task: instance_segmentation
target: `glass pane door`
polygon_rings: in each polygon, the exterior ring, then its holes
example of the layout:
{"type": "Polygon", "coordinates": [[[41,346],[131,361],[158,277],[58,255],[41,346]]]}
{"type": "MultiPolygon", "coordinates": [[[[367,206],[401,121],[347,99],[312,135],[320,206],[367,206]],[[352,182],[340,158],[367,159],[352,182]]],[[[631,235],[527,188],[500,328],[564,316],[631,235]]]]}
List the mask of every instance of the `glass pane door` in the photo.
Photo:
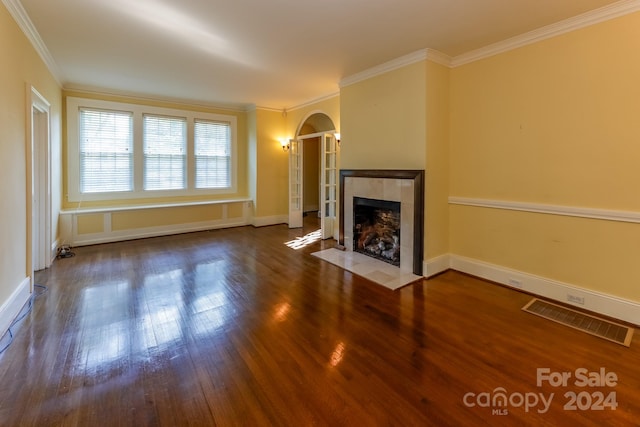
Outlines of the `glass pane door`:
{"type": "Polygon", "coordinates": [[[298,228],[303,226],[303,210],[302,189],[303,181],[302,144],[297,140],[290,140],[289,159],[289,228],[298,228]]]}
{"type": "Polygon", "coordinates": [[[337,146],[335,138],[332,134],[324,134],[322,138],[321,183],[321,218],[322,238],[327,239],[333,237],[336,220],[337,186],[337,146]]]}

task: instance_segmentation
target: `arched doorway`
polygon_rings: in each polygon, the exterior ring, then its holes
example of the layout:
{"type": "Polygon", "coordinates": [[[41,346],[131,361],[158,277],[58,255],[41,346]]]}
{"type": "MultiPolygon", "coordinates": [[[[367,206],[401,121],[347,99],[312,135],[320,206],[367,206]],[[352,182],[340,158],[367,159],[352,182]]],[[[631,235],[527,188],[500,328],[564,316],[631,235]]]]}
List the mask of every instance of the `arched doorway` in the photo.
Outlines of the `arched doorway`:
{"type": "Polygon", "coordinates": [[[318,212],[320,219],[323,239],[337,236],[337,180],[338,148],[335,125],[329,116],[321,112],[312,112],[298,126],[295,139],[291,143],[289,166],[289,227],[294,228],[301,227],[303,215],[318,212]]]}

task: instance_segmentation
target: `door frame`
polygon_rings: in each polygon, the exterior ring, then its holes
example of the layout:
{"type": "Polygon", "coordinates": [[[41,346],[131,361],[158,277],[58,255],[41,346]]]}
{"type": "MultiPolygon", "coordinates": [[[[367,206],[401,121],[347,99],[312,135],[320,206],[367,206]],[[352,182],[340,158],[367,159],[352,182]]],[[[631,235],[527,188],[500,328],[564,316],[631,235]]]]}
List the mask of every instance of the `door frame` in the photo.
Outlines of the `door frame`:
{"type": "MultiPolygon", "coordinates": [[[[290,141],[289,170],[289,228],[298,228],[302,226],[302,209],[303,192],[304,162],[301,160],[304,152],[304,141],[308,139],[315,139],[320,138],[320,161],[322,164],[322,156],[324,156],[323,138],[327,135],[331,135],[334,139],[337,130],[332,130],[316,132],[311,134],[299,135],[290,141]],[[300,202],[299,212],[295,209],[295,204],[291,203],[294,195],[292,191],[293,184],[292,175],[295,172],[300,174],[299,182],[301,194],[295,196],[299,198],[300,202]],[[294,166],[299,166],[298,170],[294,172],[294,166]],[[296,144],[295,149],[292,147],[296,144]],[[294,158],[298,155],[298,159],[294,158]]],[[[336,183],[338,178],[337,175],[339,160],[339,151],[336,146],[335,154],[336,176],[336,183]]],[[[337,231],[338,227],[335,223],[332,229],[332,237],[337,240],[337,231]]],[[[321,174],[320,180],[321,186],[324,172],[320,164],[321,174]]],[[[319,203],[323,204],[325,202],[321,199],[319,203]]],[[[336,191],[340,191],[336,184],[336,191]]],[[[318,207],[322,210],[322,204],[318,207]]],[[[337,221],[337,214],[334,222],[337,221]]],[[[322,235],[325,234],[323,229],[322,235]]]]}
{"type": "Polygon", "coordinates": [[[51,175],[51,135],[50,116],[51,104],[32,86],[27,84],[26,145],[26,211],[27,217],[26,250],[26,273],[30,278],[32,290],[34,271],[50,267],[52,260],[52,242],[51,175]]]}

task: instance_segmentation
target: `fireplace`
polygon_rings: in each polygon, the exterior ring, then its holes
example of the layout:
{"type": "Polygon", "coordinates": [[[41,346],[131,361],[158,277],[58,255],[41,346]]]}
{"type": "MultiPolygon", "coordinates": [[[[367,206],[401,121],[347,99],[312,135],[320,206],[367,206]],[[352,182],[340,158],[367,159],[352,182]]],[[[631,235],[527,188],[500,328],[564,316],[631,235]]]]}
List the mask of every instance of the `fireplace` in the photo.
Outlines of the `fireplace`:
{"type": "MultiPolygon", "coordinates": [[[[422,271],[424,240],[424,170],[348,170],[342,169],[340,175],[339,242],[347,251],[359,252],[358,241],[362,239],[363,225],[357,226],[358,222],[371,222],[371,219],[362,219],[358,213],[358,219],[355,212],[363,198],[368,205],[374,201],[375,206],[368,206],[369,210],[378,210],[384,216],[389,215],[389,211],[394,211],[392,223],[399,218],[399,225],[396,232],[387,232],[383,242],[385,251],[396,250],[390,243],[396,234],[399,253],[396,260],[384,259],[384,261],[399,267],[402,272],[408,272],[422,277],[422,271]]],[[[383,249],[378,242],[378,248],[383,249]]],[[[364,235],[366,241],[368,235],[364,235]]]]}
{"type": "Polygon", "coordinates": [[[361,197],[353,197],[353,250],[396,266],[400,267],[401,247],[400,243],[401,233],[401,202],[372,199],[361,197]]]}

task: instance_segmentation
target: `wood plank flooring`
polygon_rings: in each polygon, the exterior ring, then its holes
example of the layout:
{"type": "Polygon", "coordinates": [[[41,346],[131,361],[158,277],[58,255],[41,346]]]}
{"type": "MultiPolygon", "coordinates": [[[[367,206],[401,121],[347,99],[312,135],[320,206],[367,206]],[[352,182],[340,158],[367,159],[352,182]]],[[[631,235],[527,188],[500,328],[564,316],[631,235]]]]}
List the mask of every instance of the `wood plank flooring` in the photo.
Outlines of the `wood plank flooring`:
{"type": "Polygon", "coordinates": [[[306,221],[304,229],[288,230],[285,225],[260,228],[245,227],[77,248],[75,257],[56,261],[50,269],[37,273],[36,281],[49,289],[35,300],[32,312],[15,328],[14,342],[0,357],[0,426],[497,426],[634,426],[640,423],[640,344],[636,335],[629,349],[521,311],[530,296],[453,271],[393,292],[314,257],[309,253],[333,246],[333,241],[315,242],[295,250],[284,244],[317,229],[315,221],[306,221]],[[583,367],[588,372],[608,372],[608,385],[595,384],[601,374],[588,376],[595,386],[582,386],[583,367]],[[550,379],[538,384],[538,370],[546,368],[550,379]],[[566,385],[552,383],[565,372],[569,374],[566,385]],[[552,402],[546,408],[541,399],[552,402]]]}

